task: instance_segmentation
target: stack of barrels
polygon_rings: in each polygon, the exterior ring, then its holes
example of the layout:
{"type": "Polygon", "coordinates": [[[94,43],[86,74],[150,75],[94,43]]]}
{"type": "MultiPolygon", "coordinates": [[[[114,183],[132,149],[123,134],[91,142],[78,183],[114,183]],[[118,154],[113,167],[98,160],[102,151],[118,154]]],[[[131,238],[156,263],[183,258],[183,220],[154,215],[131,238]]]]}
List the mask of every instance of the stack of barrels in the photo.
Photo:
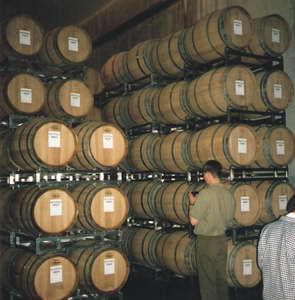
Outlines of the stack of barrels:
{"type": "MultiPolygon", "coordinates": [[[[202,167],[207,160],[215,159],[221,163],[225,169],[235,168],[270,169],[286,167],[294,158],[295,144],[294,134],[284,125],[263,125],[263,113],[283,113],[292,103],[294,95],[294,86],[287,73],[282,70],[259,67],[272,60],[283,55],[290,45],[291,31],[286,21],[280,15],[270,15],[252,20],[248,12],[243,8],[235,6],[216,11],[203,18],[192,27],[172,34],[162,39],[142,42],[130,50],[113,55],[102,67],[101,77],[106,90],[113,90],[121,85],[143,80],[151,75],[157,78],[168,78],[168,84],[164,86],[151,85],[125,95],[112,97],[103,108],[103,115],[106,120],[126,129],[136,126],[154,123],[164,124],[176,129],[167,134],[146,133],[129,139],[129,154],[120,166],[129,172],[162,172],[183,173],[193,171],[202,167]],[[261,125],[251,126],[246,123],[225,123],[217,121],[228,114],[229,109],[244,110],[243,116],[247,120],[259,120],[261,125]],[[217,120],[207,127],[197,130],[178,130],[191,119],[203,121],[217,120]],[[220,66],[220,61],[225,60],[231,51],[231,57],[238,58],[241,52],[247,54],[240,57],[240,64],[220,66]],[[186,79],[186,71],[194,70],[197,75],[192,79],[186,79]],[[251,70],[250,65],[261,71],[255,73],[251,70]]],[[[132,261],[150,267],[168,268],[173,272],[188,276],[196,274],[194,251],[194,245],[186,232],[164,233],[146,229],[127,229],[125,234],[123,247],[132,261]]],[[[155,219],[181,225],[189,225],[189,191],[200,191],[205,188],[204,184],[195,184],[184,182],[162,183],[150,181],[123,183],[122,187],[128,196],[131,216],[143,219],[155,219]]],[[[287,201],[295,192],[293,187],[286,182],[272,180],[235,183],[224,182],[234,195],[235,203],[235,226],[248,226],[267,223],[285,213],[287,201]]],[[[228,280],[230,285],[240,287],[252,287],[260,281],[260,274],[256,264],[256,243],[247,242],[234,245],[229,241],[228,280]]]]}
{"type": "MultiPolygon", "coordinates": [[[[92,52],[91,39],[84,30],[76,26],[58,27],[44,35],[41,25],[29,16],[22,15],[7,20],[1,24],[0,49],[4,64],[9,72],[1,73],[0,110],[1,117],[5,122],[7,117],[18,115],[21,122],[14,128],[1,127],[0,136],[1,173],[5,176],[17,171],[35,171],[62,172],[71,168],[77,173],[82,171],[97,172],[112,171],[127,155],[127,141],[123,132],[118,126],[103,121],[100,111],[94,107],[93,95],[101,91],[103,86],[95,69],[83,65],[92,52]],[[46,72],[39,71],[29,73],[21,68],[23,62],[36,61],[46,72]],[[82,70],[83,80],[70,77],[76,69],[82,70]],[[10,57],[14,57],[20,71],[15,72],[15,67],[10,69],[10,57]]],[[[116,184],[109,182],[83,183],[73,182],[67,187],[56,184],[52,186],[22,185],[14,189],[10,187],[1,187],[0,216],[0,229],[7,232],[19,232],[35,238],[39,236],[61,236],[70,231],[96,235],[102,231],[116,230],[119,236],[119,229],[128,216],[129,205],[126,195],[116,184]]],[[[64,299],[74,294],[77,288],[89,294],[112,294],[121,289],[127,280],[129,273],[129,264],[126,255],[117,247],[103,243],[83,241],[74,249],[70,249],[67,254],[48,254],[39,256],[25,250],[1,246],[0,271],[2,279],[0,289],[2,293],[14,290],[25,299],[46,299],[51,300],[64,299]]]]}

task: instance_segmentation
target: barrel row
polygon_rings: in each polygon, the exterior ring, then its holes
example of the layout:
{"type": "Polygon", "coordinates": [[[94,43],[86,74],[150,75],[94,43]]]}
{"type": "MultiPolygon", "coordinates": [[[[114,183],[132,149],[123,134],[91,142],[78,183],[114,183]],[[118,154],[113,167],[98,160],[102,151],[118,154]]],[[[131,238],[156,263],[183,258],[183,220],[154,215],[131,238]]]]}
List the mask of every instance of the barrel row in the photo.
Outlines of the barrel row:
{"type": "Polygon", "coordinates": [[[72,229],[74,227],[90,232],[101,229],[105,230],[118,229],[127,219],[129,208],[128,200],[123,191],[119,188],[113,185],[107,184],[94,184],[84,183],[72,187],[68,189],[60,188],[40,188],[37,186],[31,186],[17,190],[13,190],[9,188],[1,188],[1,198],[0,205],[1,209],[0,216],[0,225],[1,229],[20,231],[34,235],[44,234],[49,235],[61,234],[72,229]]]}
{"type": "MultiPolygon", "coordinates": [[[[178,231],[171,233],[166,233],[145,229],[132,229],[128,228],[123,231],[123,239],[122,248],[132,262],[152,268],[165,268],[177,274],[188,276],[193,276],[197,275],[196,258],[196,251],[198,244],[196,240],[190,239],[187,232],[182,231],[178,231]]],[[[256,248],[255,244],[249,242],[245,242],[234,245],[229,240],[228,245],[227,272],[227,281],[230,286],[248,288],[256,286],[261,281],[261,275],[256,262],[256,248]]]]}
{"type": "MultiPolygon", "coordinates": [[[[223,58],[226,54],[226,49],[239,50],[243,50],[256,55],[276,56],[281,55],[289,48],[291,39],[291,32],[288,24],[280,15],[270,15],[252,20],[248,12],[242,8],[237,6],[233,6],[221,10],[217,10],[203,18],[193,26],[187,29],[173,33],[161,39],[155,40],[150,40],[139,43],[135,47],[128,51],[118,53],[109,58],[103,66],[101,71],[104,84],[109,89],[113,88],[123,83],[136,81],[152,74],[155,74],[162,77],[173,77],[171,78],[183,77],[185,66],[192,65],[197,69],[199,65],[211,63],[218,59],[223,58]]],[[[261,63],[264,61],[255,59],[254,63],[261,63]]]]}
{"type": "MultiPolygon", "coordinates": [[[[4,293],[15,289],[20,294],[26,299],[45,299],[49,300],[66,299],[74,293],[77,287],[81,288],[88,293],[102,293],[106,294],[113,293],[121,289],[125,284],[129,275],[129,266],[128,259],[121,250],[109,247],[97,248],[93,243],[87,248],[82,248],[72,249],[67,256],[59,254],[50,254],[42,256],[35,255],[31,252],[15,248],[7,248],[2,246],[0,249],[0,271],[1,277],[0,292],[4,293]]],[[[4,295],[1,299],[5,299],[4,295]]]]}
{"type": "Polygon", "coordinates": [[[126,156],[127,150],[127,142],[123,132],[114,125],[106,123],[92,121],[84,122],[72,129],[62,122],[54,119],[42,118],[35,118],[14,129],[3,129],[0,133],[0,152],[1,160],[0,164],[2,173],[17,170],[34,170],[39,168],[52,169],[69,165],[74,168],[80,170],[87,170],[111,168],[118,165],[122,159],[126,156]]]}
{"type": "MultiPolygon", "coordinates": [[[[121,188],[127,195],[130,206],[130,215],[138,218],[163,220],[178,224],[189,224],[189,193],[192,191],[199,192],[207,187],[203,184],[190,184],[186,182],[162,183],[147,181],[142,182],[128,183],[121,184],[121,188]]],[[[294,189],[290,184],[278,181],[260,181],[253,183],[239,183],[231,184],[225,182],[225,186],[232,192],[235,201],[234,226],[250,226],[256,224],[267,223],[286,213],[286,208],[287,202],[295,193],[294,189]]]]}
{"type": "Polygon", "coordinates": [[[37,56],[39,61],[48,65],[61,66],[83,63],[88,59],[92,52],[92,42],[90,36],[80,27],[72,25],[61,27],[57,27],[45,34],[41,25],[33,18],[27,15],[19,15],[7,19],[1,22],[0,43],[2,61],[5,57],[14,56],[26,57],[37,56]]]}
{"type": "Polygon", "coordinates": [[[103,111],[105,120],[117,124],[123,128],[155,122],[160,122],[166,124],[183,124],[189,119],[199,117],[205,118],[222,116],[227,114],[229,108],[242,109],[264,112],[268,111],[279,112],[287,108],[293,102],[294,92],[294,87],[292,81],[286,73],[282,71],[276,71],[258,72],[255,77],[249,68],[239,65],[235,65],[214,69],[189,82],[185,81],[180,81],[172,83],[163,88],[159,88],[151,87],[140,90],[128,96],[115,97],[104,106],[103,111]]]}
{"type": "Polygon", "coordinates": [[[233,166],[238,167],[256,167],[266,168],[287,166],[294,158],[294,135],[289,129],[282,126],[266,126],[252,127],[242,124],[217,124],[198,131],[175,131],[167,135],[153,134],[144,134],[129,141],[128,156],[120,165],[123,169],[133,171],[163,171],[181,173],[194,170],[202,167],[207,160],[218,160],[226,170],[233,166]]]}
{"type": "MultiPolygon", "coordinates": [[[[0,117],[2,118],[10,114],[33,115],[37,113],[56,118],[84,118],[89,119],[93,113],[93,110],[97,110],[94,106],[94,101],[93,94],[98,87],[98,78],[95,70],[91,68],[86,68],[84,72],[84,80],[76,79],[55,80],[47,86],[38,76],[27,73],[21,73],[8,75],[1,78],[0,95],[0,117]]],[[[95,120],[101,120],[101,114],[98,114],[95,120]]]]}

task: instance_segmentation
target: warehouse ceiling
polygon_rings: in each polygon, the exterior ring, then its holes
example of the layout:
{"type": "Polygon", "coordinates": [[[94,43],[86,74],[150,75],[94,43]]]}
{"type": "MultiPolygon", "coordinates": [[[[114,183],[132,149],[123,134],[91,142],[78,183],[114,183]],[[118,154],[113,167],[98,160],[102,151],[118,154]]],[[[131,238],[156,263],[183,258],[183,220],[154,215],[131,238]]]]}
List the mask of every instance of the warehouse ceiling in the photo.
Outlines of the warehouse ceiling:
{"type": "Polygon", "coordinates": [[[44,27],[47,30],[60,25],[77,24],[90,15],[91,15],[113,0],[0,0],[0,9],[1,19],[17,14],[28,14],[37,19],[44,27]]]}

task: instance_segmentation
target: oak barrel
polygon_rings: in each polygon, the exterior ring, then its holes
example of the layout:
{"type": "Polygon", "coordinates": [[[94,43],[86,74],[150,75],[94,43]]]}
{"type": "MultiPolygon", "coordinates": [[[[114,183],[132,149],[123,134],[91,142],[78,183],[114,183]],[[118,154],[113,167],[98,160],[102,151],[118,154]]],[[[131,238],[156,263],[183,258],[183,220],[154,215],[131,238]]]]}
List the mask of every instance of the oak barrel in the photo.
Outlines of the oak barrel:
{"type": "Polygon", "coordinates": [[[250,16],[246,10],[237,6],[233,6],[222,9],[224,10],[217,10],[210,14],[204,17],[192,27],[184,31],[183,32],[179,40],[179,47],[183,56],[184,60],[193,64],[201,64],[213,61],[225,55],[225,49],[228,48],[236,50],[239,50],[248,46],[252,33],[252,21],[250,16]]]}
{"type": "Polygon", "coordinates": [[[76,226],[87,231],[91,231],[99,229],[112,229],[119,228],[125,221],[127,217],[129,209],[128,199],[127,198],[120,188],[109,184],[90,184],[86,183],[84,184],[80,184],[74,187],[72,191],[73,196],[76,200],[78,211],[76,226]]]}
{"type": "Polygon", "coordinates": [[[119,249],[108,247],[97,247],[96,243],[90,242],[87,248],[78,248],[71,250],[70,257],[76,265],[79,279],[79,286],[89,293],[113,293],[121,289],[125,284],[129,275],[129,263],[126,256],[119,249]]]}
{"type": "Polygon", "coordinates": [[[103,121],[102,109],[96,106],[93,106],[92,108],[87,115],[86,114],[85,120],[90,121],[103,122],[104,120],[103,121]]]}
{"type": "Polygon", "coordinates": [[[266,223],[270,222],[274,220],[280,216],[286,214],[286,207],[289,200],[295,193],[293,186],[287,183],[276,181],[273,182],[269,181],[263,181],[265,182],[260,182],[256,184],[260,203],[261,207],[261,213],[259,217],[258,222],[262,223],[266,223]]]}
{"type": "Polygon", "coordinates": [[[19,229],[23,232],[35,235],[43,234],[52,235],[64,233],[70,229],[74,223],[76,216],[76,205],[73,196],[67,190],[60,188],[41,188],[34,186],[18,190],[9,200],[8,206],[6,212],[14,222],[10,224],[11,228],[16,230],[19,229]]]}
{"type": "Polygon", "coordinates": [[[294,91],[294,87],[293,83],[288,74],[280,70],[270,71],[271,72],[264,71],[256,74],[257,89],[257,93],[255,99],[250,106],[250,109],[257,111],[275,111],[273,112],[281,111],[286,109],[293,103],[294,91]]]}
{"type": "Polygon", "coordinates": [[[185,182],[173,182],[175,183],[162,184],[160,189],[154,195],[154,213],[155,217],[169,221],[173,223],[180,224],[189,224],[189,193],[192,191],[201,191],[204,186],[203,184],[199,185],[195,184],[189,184],[185,182]]]}
{"type": "Polygon", "coordinates": [[[185,101],[187,109],[193,114],[203,117],[211,117],[225,115],[229,107],[240,109],[249,107],[255,98],[256,92],[256,84],[255,77],[250,69],[244,66],[238,65],[230,66],[214,69],[204,74],[198,78],[190,82],[188,87],[185,101]]]}
{"type": "Polygon", "coordinates": [[[162,136],[159,140],[155,145],[154,152],[154,160],[159,169],[164,171],[181,173],[193,168],[193,166],[187,155],[188,143],[191,133],[186,131],[176,131],[166,136],[162,136]]]}
{"type": "Polygon", "coordinates": [[[241,288],[250,288],[256,286],[260,282],[261,278],[261,274],[258,268],[257,263],[257,251],[256,246],[252,243],[247,241],[234,245],[232,241],[228,241],[228,246],[227,269],[227,281],[229,285],[234,287],[241,288]]]}
{"type": "Polygon", "coordinates": [[[184,66],[184,61],[178,46],[181,33],[180,31],[171,34],[163,38],[153,42],[153,43],[149,49],[147,49],[147,56],[148,66],[151,72],[159,76],[164,77],[170,77],[175,78],[183,76],[184,66]]]}
{"type": "Polygon", "coordinates": [[[86,116],[92,109],[94,104],[94,100],[92,95],[89,89],[83,81],[75,79],[69,79],[67,80],[60,80],[56,81],[49,87],[48,91],[48,95],[46,103],[44,107],[44,113],[50,117],[61,118],[77,118],[86,116]]]}
{"type": "Polygon", "coordinates": [[[284,18],[276,14],[265,16],[260,18],[254,19],[254,28],[253,32],[252,37],[248,46],[248,51],[253,54],[257,55],[276,56],[282,55],[289,48],[291,41],[291,30],[288,24],[284,18]]]}
{"type": "Polygon", "coordinates": [[[103,169],[104,168],[109,168],[117,166],[124,158],[127,154],[127,141],[123,132],[117,127],[109,123],[91,121],[87,121],[74,128],[74,132],[78,135],[78,145],[76,154],[71,161],[70,164],[74,168],[82,170],[89,170],[97,168],[103,169]]]}
{"type": "Polygon", "coordinates": [[[42,48],[40,52],[40,57],[41,61],[49,65],[65,66],[71,64],[77,64],[85,62],[88,59],[92,52],[92,42],[90,37],[85,30],[77,26],[71,25],[63,27],[57,27],[52,30],[46,34],[44,42],[42,48]]]}
{"type": "Polygon", "coordinates": [[[6,114],[11,114],[15,113],[24,114],[34,114],[39,112],[42,108],[46,100],[46,89],[45,85],[37,76],[26,73],[21,73],[8,76],[3,78],[1,82],[1,86],[0,107],[2,111],[6,114]]]}
{"type": "Polygon", "coordinates": [[[93,67],[86,67],[83,74],[83,78],[84,82],[88,87],[92,94],[93,95],[102,93],[104,89],[104,85],[101,79],[101,76],[97,69],[93,67]]]}
{"type": "Polygon", "coordinates": [[[67,298],[74,292],[77,286],[78,282],[76,267],[72,261],[64,255],[56,254],[49,254],[40,256],[28,251],[22,250],[18,248],[8,248],[0,258],[0,271],[3,284],[7,290],[15,289],[26,299],[34,299],[59,300],[67,298]]]}
{"type": "Polygon", "coordinates": [[[256,224],[261,212],[261,207],[256,187],[250,184],[244,183],[235,183],[237,184],[226,185],[229,189],[234,197],[235,203],[235,209],[234,218],[236,225],[241,226],[250,226],[256,224]]]}
{"type": "Polygon", "coordinates": [[[1,27],[0,42],[1,52],[6,56],[14,55],[27,56],[25,57],[36,55],[41,49],[43,42],[44,34],[43,29],[39,23],[34,19],[27,15],[17,15],[2,22],[1,27]]]}
{"type": "Polygon", "coordinates": [[[295,151],[295,138],[293,133],[288,128],[281,126],[268,126],[264,126],[256,127],[257,145],[257,149],[255,158],[255,162],[254,166],[262,168],[277,167],[287,166],[294,159],[295,151]]]}
{"type": "Polygon", "coordinates": [[[158,122],[169,124],[184,124],[189,116],[189,110],[186,108],[188,99],[186,95],[188,87],[188,83],[184,81],[179,81],[181,82],[176,82],[168,85],[164,88],[160,89],[153,99],[152,105],[153,109],[154,117],[158,122]]]}
{"type": "Polygon", "coordinates": [[[59,167],[67,165],[76,152],[77,138],[74,132],[62,122],[46,118],[35,118],[35,119],[28,121],[16,129],[12,134],[10,142],[7,149],[9,161],[3,162],[5,164],[9,164],[12,169],[18,168],[24,170],[32,170],[40,168],[40,167],[49,168],[59,167]]]}
{"type": "Polygon", "coordinates": [[[217,124],[191,134],[189,139],[187,142],[188,158],[192,166],[196,168],[201,168],[206,162],[206,161],[214,159],[220,162],[224,168],[228,169],[232,166],[249,166],[254,162],[256,149],[256,135],[254,129],[246,125],[240,124],[217,124]]]}

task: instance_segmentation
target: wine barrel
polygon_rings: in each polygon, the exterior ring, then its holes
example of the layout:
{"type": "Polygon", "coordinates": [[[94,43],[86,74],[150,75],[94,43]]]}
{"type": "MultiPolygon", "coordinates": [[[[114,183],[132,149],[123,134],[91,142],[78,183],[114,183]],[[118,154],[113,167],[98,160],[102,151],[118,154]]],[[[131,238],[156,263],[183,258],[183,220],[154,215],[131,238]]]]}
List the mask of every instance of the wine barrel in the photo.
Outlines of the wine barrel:
{"type": "Polygon", "coordinates": [[[256,187],[250,184],[244,183],[237,183],[235,184],[226,184],[226,186],[231,192],[234,198],[235,202],[235,209],[234,218],[236,225],[241,226],[250,226],[256,224],[261,213],[261,207],[256,187]]]}
{"type": "MultiPolygon", "coordinates": [[[[11,199],[14,199],[15,191],[7,187],[1,187],[0,190],[1,195],[0,208],[0,230],[10,230],[12,229],[15,222],[10,213],[10,209],[11,199]]],[[[0,255],[1,257],[1,252],[0,255]]]]}
{"type": "Polygon", "coordinates": [[[256,135],[254,129],[246,125],[240,124],[217,124],[191,134],[187,142],[188,156],[191,165],[196,168],[200,168],[204,165],[206,161],[214,159],[219,161],[224,168],[228,169],[232,166],[236,166],[238,167],[251,165],[254,162],[256,149],[256,135]]]}
{"type": "Polygon", "coordinates": [[[76,268],[72,261],[65,256],[60,254],[49,254],[40,256],[28,251],[22,250],[18,248],[8,248],[0,258],[1,265],[0,270],[3,284],[7,290],[16,290],[26,299],[44,299],[48,300],[65,299],[69,297],[76,289],[78,282],[76,268]]]}
{"type": "Polygon", "coordinates": [[[266,223],[270,222],[274,220],[280,216],[286,214],[286,206],[290,198],[294,195],[295,191],[292,185],[287,183],[279,182],[273,181],[275,182],[264,181],[266,182],[260,182],[256,184],[260,203],[261,207],[261,213],[259,217],[258,222],[262,223],[266,223]]]}
{"type": "Polygon", "coordinates": [[[98,184],[97,185],[85,183],[86,184],[79,184],[73,188],[72,193],[76,200],[78,211],[76,226],[87,231],[93,231],[99,229],[112,229],[119,228],[125,221],[127,217],[129,208],[128,199],[118,187],[112,185],[98,184]]]}
{"type": "Polygon", "coordinates": [[[282,126],[274,126],[270,127],[266,126],[256,127],[256,137],[257,149],[255,157],[255,162],[254,166],[262,168],[277,167],[287,166],[294,159],[295,151],[295,138],[293,133],[289,129],[282,126]]]}
{"type": "Polygon", "coordinates": [[[155,163],[158,167],[160,169],[164,171],[172,172],[176,172],[180,173],[185,172],[193,168],[193,166],[190,161],[187,155],[188,141],[192,133],[185,131],[176,131],[166,136],[162,136],[156,144],[153,153],[155,163]]]}
{"type": "Polygon", "coordinates": [[[138,44],[128,51],[126,61],[126,70],[128,71],[129,77],[131,77],[133,81],[135,81],[143,78],[151,74],[150,68],[148,66],[148,58],[149,48],[152,47],[153,43],[155,43],[156,42],[152,40],[148,40],[138,44]]]}
{"type": "Polygon", "coordinates": [[[41,49],[43,41],[43,37],[44,33],[43,29],[37,21],[31,17],[27,15],[17,15],[2,22],[1,27],[0,42],[1,52],[6,56],[14,55],[19,56],[24,56],[26,57],[36,55],[41,49]]]}
{"type": "Polygon", "coordinates": [[[70,164],[74,168],[82,170],[90,170],[96,168],[109,168],[117,166],[124,158],[127,154],[127,141],[122,131],[114,125],[106,123],[90,121],[87,121],[74,128],[74,131],[77,135],[79,140],[76,154],[71,161],[70,164]]]}
{"type": "MultiPolygon", "coordinates": [[[[16,129],[12,134],[10,142],[7,149],[9,161],[3,162],[3,164],[8,164],[13,169],[32,170],[40,168],[40,167],[49,168],[59,167],[67,165],[74,155],[76,151],[77,139],[75,133],[61,121],[54,120],[46,118],[35,118],[35,119],[28,121],[16,129]]],[[[4,152],[4,156],[8,156],[4,152]]]]}
{"type": "Polygon", "coordinates": [[[256,73],[257,93],[255,99],[252,103],[249,108],[256,111],[268,111],[268,110],[276,112],[285,110],[293,103],[294,91],[294,87],[293,83],[288,74],[284,72],[279,70],[274,71],[266,72],[267,71],[256,73]]]}
{"type": "Polygon", "coordinates": [[[131,127],[137,124],[132,120],[130,113],[130,107],[128,101],[129,101],[129,97],[116,97],[109,101],[103,108],[103,115],[104,119],[108,122],[114,123],[122,128],[131,127]]]}
{"type": "Polygon", "coordinates": [[[237,6],[233,6],[222,9],[224,10],[217,10],[210,14],[204,17],[192,27],[182,32],[179,42],[179,47],[185,61],[194,64],[201,64],[213,61],[225,55],[225,49],[228,48],[236,50],[239,50],[248,46],[252,33],[252,21],[250,16],[246,10],[237,6]]]}
{"type": "Polygon", "coordinates": [[[192,276],[196,275],[196,270],[195,245],[195,241],[189,238],[188,233],[183,231],[178,231],[168,234],[168,237],[164,241],[163,247],[162,251],[163,257],[161,258],[164,263],[166,268],[177,274],[188,276],[192,276]]]}
{"type": "MultiPolygon", "coordinates": [[[[155,100],[158,96],[161,90],[160,89],[151,87],[151,88],[142,89],[134,93],[126,99],[128,101],[127,108],[125,111],[120,110],[119,113],[126,114],[126,110],[127,111],[131,120],[130,124],[127,123],[126,125],[132,125],[130,126],[139,125],[143,125],[143,124],[155,122],[156,118],[153,108],[153,104],[155,100]]],[[[122,115],[122,119],[124,119],[124,115],[122,115]]]]}
{"type": "Polygon", "coordinates": [[[88,87],[82,81],[75,79],[70,79],[66,80],[62,80],[56,81],[49,87],[48,93],[48,97],[46,103],[44,107],[44,113],[50,117],[61,118],[77,118],[86,116],[90,111],[93,107],[94,103],[93,97],[88,87]]]}
{"type": "Polygon", "coordinates": [[[87,67],[84,69],[83,76],[83,80],[89,89],[92,95],[95,95],[97,92],[99,81],[99,72],[93,67],[87,67]]]}
{"type": "Polygon", "coordinates": [[[139,171],[158,171],[159,167],[155,158],[157,152],[156,145],[160,142],[161,138],[159,135],[151,134],[144,134],[131,141],[129,148],[129,152],[128,157],[132,168],[139,171]]]}
{"type": "Polygon", "coordinates": [[[187,95],[185,100],[188,111],[202,117],[212,117],[224,115],[226,114],[229,107],[240,109],[249,107],[255,97],[256,93],[255,89],[256,87],[255,77],[250,69],[244,66],[238,65],[233,66],[228,66],[212,70],[204,74],[190,83],[187,90],[187,95]]]}
{"type": "Polygon", "coordinates": [[[102,122],[104,121],[103,119],[102,110],[99,108],[95,106],[94,106],[87,115],[86,114],[85,120],[90,121],[102,122]]]}
{"type": "Polygon", "coordinates": [[[254,19],[254,28],[253,32],[252,37],[248,46],[248,51],[252,54],[258,55],[273,56],[278,56],[283,54],[289,48],[291,41],[291,30],[288,24],[284,18],[279,15],[274,14],[266,16],[260,18],[254,19]]]}
{"type": "Polygon", "coordinates": [[[162,219],[167,220],[173,223],[180,224],[189,224],[189,193],[192,191],[200,191],[204,188],[203,184],[199,185],[195,184],[189,184],[185,182],[174,182],[176,183],[162,184],[159,190],[154,195],[154,215],[162,219]]]}
{"type": "Polygon", "coordinates": [[[89,293],[114,293],[122,288],[125,284],[129,275],[129,263],[126,256],[118,249],[109,247],[95,248],[97,246],[92,242],[85,248],[78,248],[71,250],[70,257],[76,265],[79,279],[79,286],[89,293]]]}
{"type": "Polygon", "coordinates": [[[24,73],[19,73],[2,79],[0,90],[1,91],[0,100],[0,109],[6,114],[20,113],[21,114],[34,114],[39,112],[42,108],[45,102],[46,98],[46,88],[44,83],[36,76],[30,74],[24,73]]]}
{"type": "Polygon", "coordinates": [[[79,64],[84,62],[88,59],[92,52],[92,42],[90,36],[82,28],[72,25],[67,25],[69,26],[55,28],[46,34],[44,43],[40,52],[40,58],[42,62],[49,65],[53,65],[62,66],[74,64],[79,64]]]}
{"type": "Polygon", "coordinates": [[[153,42],[152,46],[147,50],[147,56],[148,66],[151,72],[159,76],[164,77],[170,77],[175,78],[183,76],[184,66],[184,61],[178,46],[181,33],[180,31],[171,34],[162,39],[153,42]]]}
{"type": "Polygon", "coordinates": [[[154,199],[157,191],[161,188],[162,184],[154,182],[146,181],[142,181],[144,182],[129,183],[125,186],[122,187],[122,189],[127,191],[126,193],[129,201],[130,207],[130,214],[136,217],[148,219],[151,219],[155,217],[154,212],[154,199]]]}
{"type": "Polygon", "coordinates": [[[176,82],[172,83],[161,89],[153,99],[154,99],[152,103],[153,107],[154,117],[158,122],[169,124],[184,124],[189,116],[189,112],[186,106],[186,101],[188,101],[188,97],[186,97],[186,93],[188,88],[188,83],[184,81],[179,81],[181,82],[176,82]]]}
{"type": "Polygon", "coordinates": [[[229,285],[234,287],[241,288],[250,288],[256,286],[260,282],[261,278],[261,274],[256,262],[257,262],[257,254],[256,246],[252,243],[247,241],[234,245],[232,241],[228,241],[228,246],[227,269],[227,281],[229,285]]]}
{"type": "Polygon", "coordinates": [[[120,52],[110,57],[102,67],[101,72],[101,78],[103,83],[107,89],[115,88],[121,85],[122,83],[132,81],[132,77],[128,74],[128,70],[126,68],[127,64],[126,61],[128,52],[120,52]]]}
{"type": "Polygon", "coordinates": [[[10,220],[14,220],[8,225],[12,229],[17,230],[34,235],[45,234],[54,235],[63,233],[69,230],[74,223],[76,216],[76,205],[73,197],[67,190],[60,188],[41,188],[34,186],[25,188],[19,190],[7,199],[8,200],[6,213],[10,216],[10,220]]]}

